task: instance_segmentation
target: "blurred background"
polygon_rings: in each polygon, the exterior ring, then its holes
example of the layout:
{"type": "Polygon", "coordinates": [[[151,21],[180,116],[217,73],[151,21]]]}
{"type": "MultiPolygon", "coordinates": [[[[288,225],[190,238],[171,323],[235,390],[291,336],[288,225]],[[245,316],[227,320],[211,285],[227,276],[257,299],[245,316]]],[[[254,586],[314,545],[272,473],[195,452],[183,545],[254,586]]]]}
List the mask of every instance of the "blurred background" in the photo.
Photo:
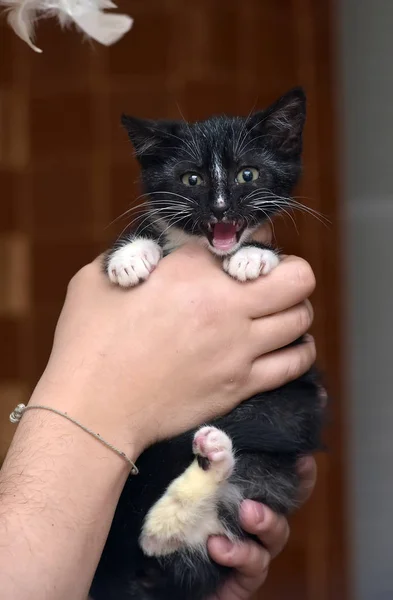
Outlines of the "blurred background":
{"type": "Polygon", "coordinates": [[[393,180],[391,161],[393,150],[393,3],[388,0],[193,0],[123,0],[118,7],[135,18],[134,28],[116,45],[108,49],[85,41],[75,32],[62,32],[54,21],[40,22],[36,35],[44,54],[36,55],[0,20],[0,461],[6,451],[13,432],[7,416],[17,403],[26,402],[48,359],[54,328],[71,275],[110,243],[128,222],[121,220],[111,224],[138,196],[138,171],[127,136],[118,124],[123,111],[142,117],[204,118],[214,113],[248,114],[253,107],[262,108],[294,85],[304,85],[310,104],[305,137],[305,175],[297,193],[304,203],[328,217],[328,226],[306,215],[296,216],[297,231],[291,221],[277,220],[276,235],[279,246],[310,260],[319,284],[313,298],[319,358],[333,400],[326,453],[318,457],[319,481],[311,501],[291,520],[292,532],[288,548],[274,563],[270,577],[257,598],[265,600],[393,600],[393,521],[391,514],[393,491],[393,410],[391,406],[390,353],[393,330],[391,314],[393,284],[390,265],[393,180]]]}

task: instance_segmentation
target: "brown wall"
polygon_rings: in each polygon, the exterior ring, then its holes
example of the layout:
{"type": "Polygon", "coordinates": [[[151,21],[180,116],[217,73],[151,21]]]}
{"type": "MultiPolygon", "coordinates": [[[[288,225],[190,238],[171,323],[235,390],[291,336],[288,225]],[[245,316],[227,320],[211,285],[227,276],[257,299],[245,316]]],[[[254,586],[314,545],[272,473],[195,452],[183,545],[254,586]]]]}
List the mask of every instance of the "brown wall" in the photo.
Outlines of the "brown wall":
{"type": "Polygon", "coordinates": [[[97,254],[127,224],[122,220],[108,225],[126,209],[137,194],[137,170],[128,141],[118,122],[121,111],[152,117],[179,117],[179,107],[186,118],[201,118],[215,112],[246,114],[255,106],[261,107],[295,84],[304,84],[309,98],[309,117],[306,131],[305,176],[299,195],[307,197],[305,203],[329,216],[334,223],[329,229],[305,216],[297,216],[299,235],[289,221],[276,227],[280,245],[311,260],[320,284],[313,300],[316,308],[315,334],[318,342],[320,359],[335,397],[329,454],[319,459],[319,484],[311,502],[293,520],[291,541],[287,550],[277,562],[263,595],[264,600],[342,600],[346,599],[343,515],[343,460],[341,435],[339,315],[337,212],[334,178],[334,117],[331,103],[330,6],[327,0],[131,0],[120,5],[135,18],[135,27],[120,43],[108,49],[85,43],[75,33],[62,33],[53,22],[40,24],[38,35],[43,55],[34,54],[2,23],[0,27],[0,365],[0,455],[6,451],[12,431],[6,417],[16,403],[27,399],[48,358],[54,326],[63,300],[67,281],[78,268],[97,254]]]}

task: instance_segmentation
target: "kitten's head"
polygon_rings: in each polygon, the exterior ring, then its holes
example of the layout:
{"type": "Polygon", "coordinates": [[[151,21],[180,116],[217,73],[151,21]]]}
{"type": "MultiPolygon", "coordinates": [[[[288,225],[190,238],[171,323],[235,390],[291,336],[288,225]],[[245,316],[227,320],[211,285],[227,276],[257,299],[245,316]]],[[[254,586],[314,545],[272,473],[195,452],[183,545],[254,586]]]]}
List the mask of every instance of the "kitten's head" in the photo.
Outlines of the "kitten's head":
{"type": "Polygon", "coordinates": [[[301,167],[302,137],[306,109],[303,89],[296,88],[282,97],[267,109],[253,114],[246,118],[222,116],[212,117],[202,122],[188,123],[181,121],[152,121],[123,116],[122,122],[128,133],[141,166],[144,190],[148,195],[148,209],[157,228],[165,233],[183,240],[194,237],[206,242],[212,251],[219,255],[231,254],[261,224],[282,208],[288,207],[289,196],[300,175],[301,167]]]}

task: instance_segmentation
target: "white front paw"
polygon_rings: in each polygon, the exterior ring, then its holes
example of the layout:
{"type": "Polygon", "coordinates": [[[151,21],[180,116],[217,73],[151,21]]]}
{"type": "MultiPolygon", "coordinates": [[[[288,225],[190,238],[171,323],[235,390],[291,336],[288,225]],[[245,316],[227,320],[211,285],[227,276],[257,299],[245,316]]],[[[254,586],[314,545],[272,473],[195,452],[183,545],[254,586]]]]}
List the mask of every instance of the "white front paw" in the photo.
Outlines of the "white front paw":
{"type": "Polygon", "coordinates": [[[240,249],[233,255],[225,259],[223,263],[223,267],[226,272],[234,278],[240,281],[252,280],[257,278],[261,275],[266,275],[279,264],[279,258],[274,251],[253,246],[247,246],[240,249]]]}
{"type": "Polygon", "coordinates": [[[113,253],[108,261],[107,272],[109,277],[112,282],[123,287],[129,287],[134,286],[142,281],[147,279],[162,257],[162,249],[155,241],[147,239],[137,239],[120,248],[113,253]]]}

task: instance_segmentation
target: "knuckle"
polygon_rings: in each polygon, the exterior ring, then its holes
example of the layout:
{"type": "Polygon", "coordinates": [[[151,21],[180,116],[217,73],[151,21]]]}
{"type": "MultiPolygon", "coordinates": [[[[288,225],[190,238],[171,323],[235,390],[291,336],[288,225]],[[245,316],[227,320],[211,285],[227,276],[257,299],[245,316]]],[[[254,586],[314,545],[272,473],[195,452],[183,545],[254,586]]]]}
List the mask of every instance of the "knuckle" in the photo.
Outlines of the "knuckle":
{"type": "Polygon", "coordinates": [[[265,580],[270,564],[272,556],[269,550],[260,546],[255,543],[249,543],[248,546],[249,550],[247,560],[242,560],[243,564],[247,564],[248,571],[251,576],[251,573],[253,577],[258,577],[259,584],[265,580]]]}
{"type": "Polygon", "coordinates": [[[264,531],[268,531],[275,534],[279,520],[279,516],[275,513],[271,509],[265,508],[265,514],[263,522],[263,527],[264,531]]]}
{"type": "Polygon", "coordinates": [[[271,510],[265,512],[266,513],[264,521],[264,529],[270,531],[273,536],[281,538],[281,537],[285,536],[285,531],[287,522],[285,517],[277,514],[271,510]]]}
{"type": "Polygon", "coordinates": [[[94,272],[94,263],[89,263],[84,266],[76,272],[69,282],[67,287],[67,291],[72,293],[75,289],[82,285],[87,281],[90,281],[93,276],[94,272]]]}
{"type": "Polygon", "coordinates": [[[272,542],[271,554],[273,559],[285,546],[289,538],[290,531],[288,522],[286,518],[282,516],[276,515],[274,512],[269,513],[270,517],[267,521],[265,526],[268,531],[269,529],[272,542]]]}
{"type": "MultiPolygon", "coordinates": [[[[307,370],[303,363],[301,352],[297,352],[297,356],[288,363],[286,371],[286,377],[287,381],[293,381],[297,379],[301,374],[307,370]]],[[[299,348],[300,350],[300,345],[299,348]]]]}
{"type": "Polygon", "coordinates": [[[235,391],[237,392],[245,387],[248,382],[250,371],[250,369],[245,367],[245,365],[239,362],[233,365],[228,375],[226,389],[227,394],[235,391]]]}
{"type": "Polygon", "coordinates": [[[286,519],[282,517],[282,519],[277,527],[277,545],[272,554],[272,558],[275,558],[284,549],[288,542],[290,534],[290,528],[288,523],[286,519]]]}
{"type": "Polygon", "coordinates": [[[288,381],[292,381],[296,379],[299,377],[299,373],[300,371],[298,362],[293,361],[289,363],[288,364],[286,369],[285,380],[288,381]]]}
{"type": "Polygon", "coordinates": [[[303,345],[305,353],[304,361],[306,364],[306,368],[310,363],[311,365],[316,361],[317,355],[317,348],[316,348],[314,340],[312,338],[312,340],[303,345]]]}
{"type": "Polygon", "coordinates": [[[316,350],[314,340],[309,342],[303,343],[294,347],[295,352],[292,359],[289,362],[287,366],[287,380],[292,381],[298,378],[308,370],[316,360],[316,350]]]}
{"type": "Polygon", "coordinates": [[[307,299],[306,298],[305,302],[308,312],[309,310],[310,320],[310,325],[311,325],[314,319],[314,311],[313,306],[309,300],[307,299]]]}
{"type": "Polygon", "coordinates": [[[71,293],[78,287],[80,282],[83,278],[83,271],[84,267],[81,269],[75,274],[73,276],[69,282],[67,286],[67,293],[71,293]]]}
{"type": "Polygon", "coordinates": [[[300,334],[306,333],[312,324],[313,316],[312,310],[309,303],[304,302],[298,306],[297,313],[297,327],[300,334]]]}
{"type": "Polygon", "coordinates": [[[272,557],[270,553],[266,551],[262,553],[261,562],[261,568],[262,574],[266,577],[269,569],[272,557]]]}

